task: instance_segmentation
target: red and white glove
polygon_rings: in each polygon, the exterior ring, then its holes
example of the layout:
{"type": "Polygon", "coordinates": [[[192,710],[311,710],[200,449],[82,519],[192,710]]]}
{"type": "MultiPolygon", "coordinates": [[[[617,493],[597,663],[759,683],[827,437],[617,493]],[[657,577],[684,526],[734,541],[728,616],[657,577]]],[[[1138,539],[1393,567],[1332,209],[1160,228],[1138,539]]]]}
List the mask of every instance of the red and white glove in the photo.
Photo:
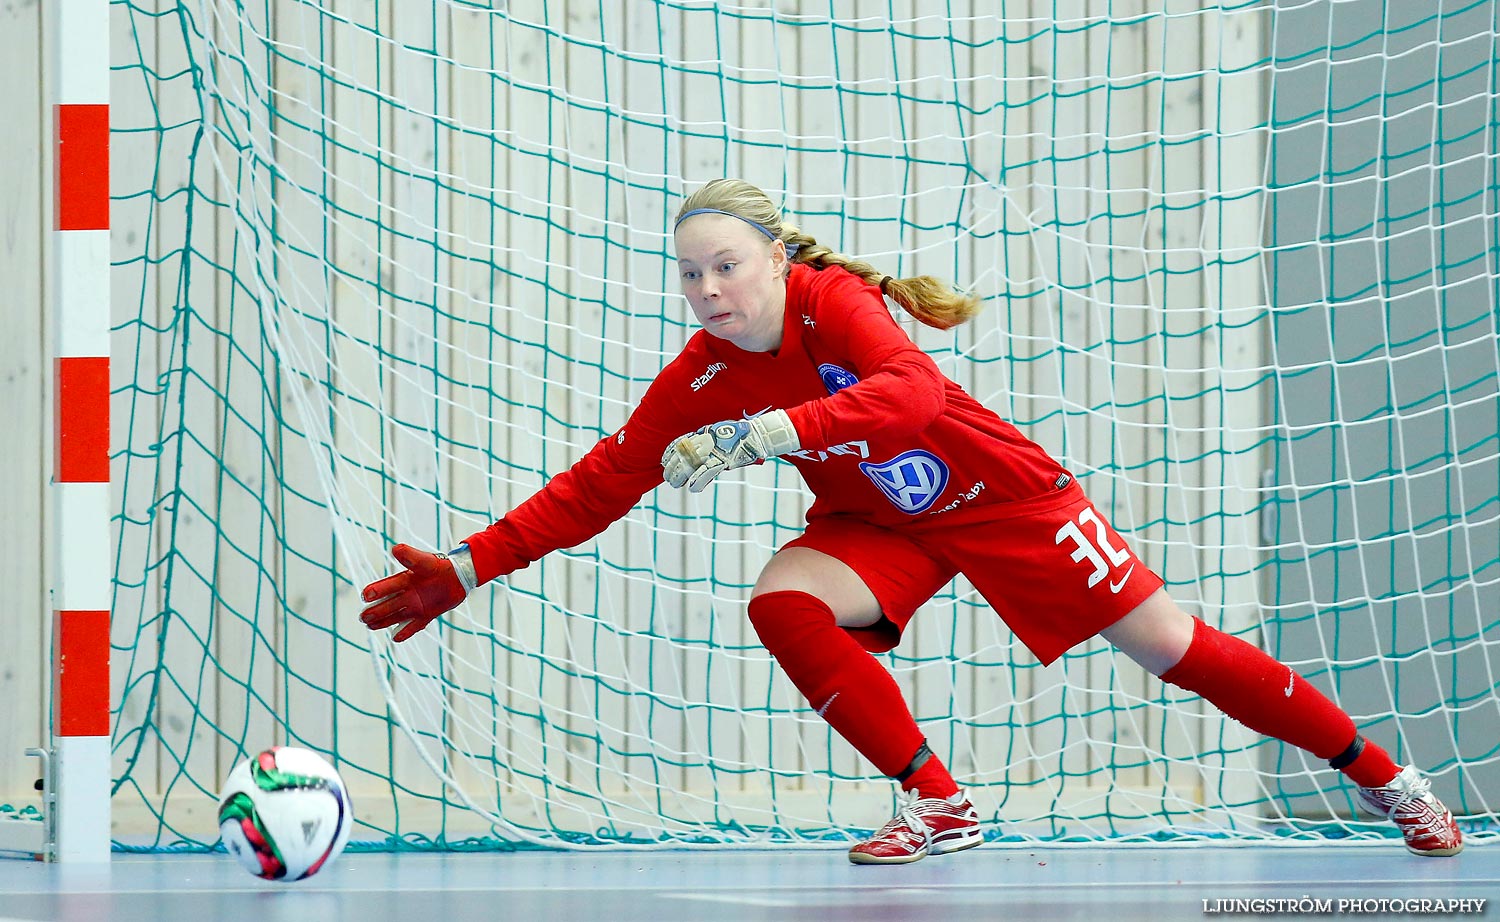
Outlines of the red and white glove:
{"type": "Polygon", "coordinates": [[[400,626],[393,639],[398,643],[405,641],[424,629],[435,619],[458,606],[476,586],[476,575],[467,544],[447,554],[425,552],[404,544],[396,544],[391,554],[405,569],[401,572],[375,581],[363,588],[361,597],[367,604],[359,618],[371,630],[400,626]]]}

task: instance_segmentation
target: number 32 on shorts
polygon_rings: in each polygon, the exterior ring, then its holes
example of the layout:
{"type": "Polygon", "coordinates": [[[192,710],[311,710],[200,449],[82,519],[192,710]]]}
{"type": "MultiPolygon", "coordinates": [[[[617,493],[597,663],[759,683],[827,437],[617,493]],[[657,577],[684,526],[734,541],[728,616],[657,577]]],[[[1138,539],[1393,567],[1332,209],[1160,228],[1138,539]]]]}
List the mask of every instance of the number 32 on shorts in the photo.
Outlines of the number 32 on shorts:
{"type": "MultiPolygon", "coordinates": [[[[1132,557],[1125,547],[1117,548],[1111,545],[1105,524],[1092,507],[1085,507],[1078,515],[1076,522],[1068,521],[1055,534],[1055,544],[1063,546],[1065,541],[1072,543],[1071,558],[1074,562],[1087,561],[1094,567],[1088,578],[1088,587],[1093,588],[1108,575],[1111,568],[1121,566],[1132,557]],[[1089,538],[1086,531],[1092,524],[1093,540],[1089,538]]],[[[1112,593],[1118,594],[1134,570],[1134,563],[1118,581],[1110,581],[1109,586],[1112,593]]]]}

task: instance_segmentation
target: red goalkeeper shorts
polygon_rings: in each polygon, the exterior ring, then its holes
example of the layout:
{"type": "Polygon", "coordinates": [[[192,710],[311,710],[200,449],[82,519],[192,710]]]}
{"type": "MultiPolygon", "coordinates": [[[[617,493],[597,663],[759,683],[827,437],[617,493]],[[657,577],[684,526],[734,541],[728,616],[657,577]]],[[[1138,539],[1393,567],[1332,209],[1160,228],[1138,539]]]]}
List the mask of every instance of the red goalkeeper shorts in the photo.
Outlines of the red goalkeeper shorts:
{"type": "Polygon", "coordinates": [[[1061,490],[1028,500],[956,509],[900,528],[881,528],[852,517],[824,516],[811,520],[804,534],[785,545],[814,549],[842,561],[857,573],[879,601],[886,619],[873,626],[848,630],[870,652],[884,652],[895,647],[915,611],[957,575],[962,573],[1041,663],[1050,664],[1069,649],[1115,623],[1163,585],[1162,578],[1146,566],[1091,503],[1076,482],[1061,490]]]}

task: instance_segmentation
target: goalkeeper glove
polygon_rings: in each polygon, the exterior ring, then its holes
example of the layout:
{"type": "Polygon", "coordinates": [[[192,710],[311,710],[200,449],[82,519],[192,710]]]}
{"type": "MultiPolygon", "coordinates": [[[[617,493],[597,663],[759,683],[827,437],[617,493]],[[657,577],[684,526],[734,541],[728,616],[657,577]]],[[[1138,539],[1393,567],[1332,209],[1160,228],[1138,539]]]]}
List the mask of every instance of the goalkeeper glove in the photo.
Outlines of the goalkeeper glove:
{"type": "Polygon", "coordinates": [[[664,478],[673,487],[687,486],[691,492],[702,492],[720,473],[800,449],[799,437],[787,413],[777,408],[750,419],[721,421],[676,439],[667,448],[662,459],[664,478]]]}
{"type": "Polygon", "coordinates": [[[447,554],[425,552],[403,544],[396,544],[391,554],[406,570],[375,581],[364,587],[361,597],[368,604],[359,617],[370,630],[401,626],[394,637],[394,642],[403,642],[416,634],[441,615],[458,606],[476,586],[476,574],[467,544],[447,554]]]}

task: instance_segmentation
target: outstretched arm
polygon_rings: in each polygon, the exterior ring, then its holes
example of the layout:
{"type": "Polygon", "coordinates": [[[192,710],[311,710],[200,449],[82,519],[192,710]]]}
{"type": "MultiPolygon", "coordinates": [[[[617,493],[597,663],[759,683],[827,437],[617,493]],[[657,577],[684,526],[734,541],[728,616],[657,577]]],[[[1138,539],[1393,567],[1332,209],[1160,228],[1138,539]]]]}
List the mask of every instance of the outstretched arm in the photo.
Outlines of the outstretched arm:
{"type": "Polygon", "coordinates": [[[550,480],[545,487],[504,517],[464,540],[471,552],[478,585],[521,568],[555,550],[576,546],[604,531],[611,524],[626,515],[645,493],[661,483],[662,475],[657,458],[665,439],[656,442],[649,461],[643,464],[636,456],[641,453],[630,442],[652,442],[633,418],[626,427],[600,441],[583,459],[550,480]]]}
{"type": "Polygon", "coordinates": [[[371,629],[401,626],[394,638],[398,643],[409,639],[441,615],[458,606],[479,585],[524,567],[553,551],[582,544],[628,513],[644,494],[662,482],[660,455],[678,422],[658,423],[659,416],[673,417],[674,405],[653,396],[654,385],[624,428],[597,443],[590,452],[497,522],[468,537],[458,549],[446,555],[426,552],[400,544],[392,550],[403,571],[366,585],[361,595],[367,605],[360,618],[371,629]]]}

